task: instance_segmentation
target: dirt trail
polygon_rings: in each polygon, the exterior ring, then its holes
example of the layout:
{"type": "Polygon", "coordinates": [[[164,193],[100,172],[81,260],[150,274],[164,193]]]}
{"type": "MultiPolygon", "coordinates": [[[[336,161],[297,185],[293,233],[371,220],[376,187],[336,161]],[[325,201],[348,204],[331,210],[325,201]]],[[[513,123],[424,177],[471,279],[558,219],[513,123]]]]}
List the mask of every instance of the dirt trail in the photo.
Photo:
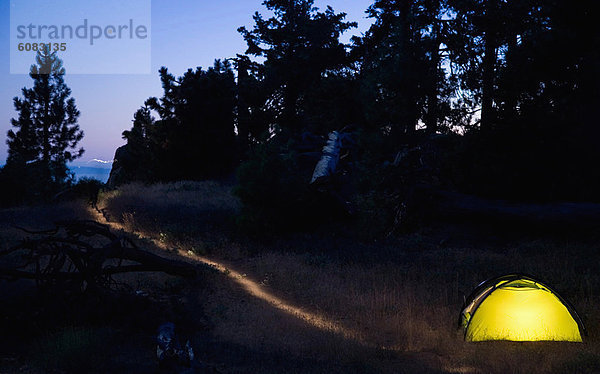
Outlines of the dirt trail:
{"type": "MultiPolygon", "coordinates": [[[[341,323],[331,320],[326,317],[294,305],[271,293],[257,282],[248,277],[247,275],[233,269],[230,265],[202,256],[197,255],[189,250],[183,249],[178,249],[178,254],[183,257],[195,261],[211,266],[226,276],[240,286],[248,294],[261,300],[266,302],[273,307],[305,322],[319,329],[341,335],[343,337],[372,348],[376,348],[375,346],[367,343],[362,338],[360,333],[342,325],[341,323]]],[[[165,250],[169,249],[165,243],[141,233],[128,231],[125,226],[119,223],[109,221],[100,213],[90,208],[91,214],[100,222],[110,226],[112,229],[124,231],[150,241],[157,247],[165,250]]]]}
{"type": "MultiPolygon", "coordinates": [[[[362,333],[325,316],[298,306],[276,295],[267,288],[244,273],[221,261],[198,255],[187,249],[177,249],[178,255],[189,260],[211,266],[232,281],[245,294],[265,303],[272,309],[277,310],[297,321],[304,323],[311,328],[319,330],[327,334],[332,334],[346,341],[351,342],[376,355],[384,355],[387,359],[376,358],[378,371],[387,372],[398,372],[423,373],[472,372],[471,370],[464,371],[442,364],[443,359],[437,355],[424,352],[415,352],[409,353],[397,351],[393,348],[382,347],[366,340],[362,333]],[[444,370],[436,369],[444,366],[444,370]]],[[[90,213],[97,221],[107,225],[115,230],[119,230],[149,241],[159,249],[172,250],[169,246],[162,241],[140,232],[133,232],[119,222],[108,221],[102,214],[90,208],[90,213]]]]}

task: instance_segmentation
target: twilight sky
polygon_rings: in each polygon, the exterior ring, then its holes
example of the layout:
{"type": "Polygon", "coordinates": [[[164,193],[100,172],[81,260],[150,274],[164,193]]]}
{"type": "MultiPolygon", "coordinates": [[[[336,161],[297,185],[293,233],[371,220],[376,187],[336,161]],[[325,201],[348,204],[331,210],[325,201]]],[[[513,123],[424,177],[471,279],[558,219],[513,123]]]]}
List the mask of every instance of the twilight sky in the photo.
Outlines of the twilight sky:
{"type": "MultiPolygon", "coordinates": [[[[87,151],[77,163],[84,164],[93,159],[111,160],[117,147],[124,144],[120,133],[130,128],[133,114],[149,96],[161,96],[161,87],[157,70],[164,65],[177,77],[190,68],[211,66],[215,58],[229,58],[245,51],[246,44],[236,30],[240,26],[253,27],[252,16],[256,10],[266,17],[267,12],[260,0],[152,0],[151,5],[151,74],[131,75],[120,74],[82,75],[69,75],[69,66],[65,63],[67,74],[65,78],[80,111],[79,124],[86,134],[81,144],[87,151]]],[[[10,0],[0,0],[0,49],[4,51],[0,56],[0,165],[4,163],[7,154],[6,133],[11,127],[10,119],[17,116],[13,106],[13,97],[21,95],[21,87],[32,87],[32,79],[27,75],[10,73],[10,0]]],[[[373,0],[316,0],[315,5],[322,9],[331,4],[335,11],[348,13],[347,20],[359,22],[359,27],[345,34],[342,39],[346,41],[353,35],[366,32],[371,23],[364,13],[373,0]]],[[[60,6],[48,11],[61,12],[60,6]]]]}

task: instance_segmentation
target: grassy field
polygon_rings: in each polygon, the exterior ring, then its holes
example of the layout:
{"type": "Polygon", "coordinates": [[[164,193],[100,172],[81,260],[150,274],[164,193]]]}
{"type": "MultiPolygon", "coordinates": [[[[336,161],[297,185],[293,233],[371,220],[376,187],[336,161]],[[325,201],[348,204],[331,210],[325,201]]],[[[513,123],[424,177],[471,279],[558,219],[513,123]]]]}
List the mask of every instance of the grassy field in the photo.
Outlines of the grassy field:
{"type": "MultiPolygon", "coordinates": [[[[169,317],[185,329],[193,342],[198,358],[213,372],[236,373],[600,373],[600,352],[598,316],[600,276],[598,272],[598,245],[593,235],[513,235],[489,226],[441,225],[398,237],[367,240],[355,233],[362,228],[350,221],[346,226],[317,232],[249,238],[238,230],[235,219],[241,205],[230,193],[231,186],[212,183],[182,183],[148,186],[130,185],[102,195],[99,204],[108,219],[151,250],[180,249],[188,261],[214,261],[222,271],[208,273],[200,283],[192,284],[157,274],[133,276],[126,281],[150,296],[152,308],[142,313],[139,305],[117,313],[122,321],[79,326],[67,323],[38,335],[30,332],[35,349],[7,356],[1,367],[17,366],[7,361],[18,356],[20,361],[35,360],[29,368],[61,367],[48,352],[48,342],[66,342],[60,352],[69,352],[73,360],[91,350],[99,350],[110,372],[125,372],[127,362],[139,360],[145,364],[139,372],[152,366],[152,334],[159,322],[169,317]],[[573,304],[585,321],[589,336],[583,344],[557,343],[465,343],[456,325],[463,299],[479,282],[493,276],[513,272],[525,272],[544,279],[573,304]],[[89,340],[114,341],[122,339],[116,346],[129,353],[128,359],[111,355],[111,349],[100,349],[89,340]],[[147,315],[137,329],[130,326],[137,312],[147,315]]],[[[2,238],[17,235],[6,221],[32,226],[52,217],[25,209],[0,212],[2,238]]],[[[64,213],[88,215],[84,207],[68,206],[64,213]]]]}

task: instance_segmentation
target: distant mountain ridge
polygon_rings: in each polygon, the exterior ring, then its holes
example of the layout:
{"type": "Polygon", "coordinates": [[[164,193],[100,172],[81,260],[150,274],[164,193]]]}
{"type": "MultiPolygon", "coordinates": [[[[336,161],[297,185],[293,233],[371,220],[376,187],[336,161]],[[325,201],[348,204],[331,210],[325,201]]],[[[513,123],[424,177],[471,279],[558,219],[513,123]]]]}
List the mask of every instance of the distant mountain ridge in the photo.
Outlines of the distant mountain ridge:
{"type": "MultiPolygon", "coordinates": [[[[78,163],[69,165],[69,170],[75,174],[75,180],[79,180],[83,178],[92,178],[100,180],[102,183],[106,183],[109,177],[112,166],[112,162],[108,163],[99,163],[93,162],[93,166],[89,166],[83,163],[78,163]]],[[[4,167],[5,164],[0,164],[0,168],[4,167]]]]}
{"type": "Polygon", "coordinates": [[[74,167],[89,167],[96,168],[111,169],[113,162],[112,160],[108,161],[106,161],[98,159],[91,159],[93,160],[85,161],[76,161],[70,164],[69,167],[73,168],[74,167]]]}
{"type": "Polygon", "coordinates": [[[76,166],[72,165],[68,167],[75,175],[75,179],[78,180],[84,178],[92,178],[97,179],[104,183],[106,183],[109,177],[111,169],[110,167],[88,166],[76,166]]]}

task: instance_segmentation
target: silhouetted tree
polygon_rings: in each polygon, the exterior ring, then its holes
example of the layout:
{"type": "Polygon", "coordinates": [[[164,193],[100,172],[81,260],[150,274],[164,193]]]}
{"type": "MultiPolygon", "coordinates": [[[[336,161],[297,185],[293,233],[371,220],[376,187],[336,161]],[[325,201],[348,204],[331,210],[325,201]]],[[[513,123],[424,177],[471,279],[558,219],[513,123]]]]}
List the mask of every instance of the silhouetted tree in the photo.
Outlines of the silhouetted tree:
{"type": "Polygon", "coordinates": [[[424,125],[431,134],[436,133],[440,124],[449,113],[453,82],[446,79],[446,73],[443,67],[447,54],[446,49],[449,19],[444,18],[449,8],[444,0],[377,0],[368,10],[368,15],[376,21],[363,38],[354,38],[355,47],[353,53],[359,61],[362,86],[368,123],[370,128],[383,129],[390,134],[393,142],[410,137],[420,125],[424,125]]]}
{"type": "Polygon", "coordinates": [[[305,110],[303,102],[311,87],[318,85],[331,71],[341,68],[347,61],[346,47],[338,40],[341,34],[357,24],[344,21],[346,13],[337,13],[329,6],[323,13],[314,8],[314,0],[266,0],[262,3],[275,15],[265,20],[258,11],[254,16],[255,26],[251,31],[242,26],[239,30],[248,44],[246,54],[265,58],[263,83],[270,93],[268,106],[274,111],[278,129],[289,130],[293,135],[301,132],[304,126],[302,122],[305,110]]]}
{"type": "Polygon", "coordinates": [[[456,66],[464,72],[459,77],[464,89],[472,92],[476,98],[474,106],[482,109],[482,132],[475,132],[465,139],[469,150],[465,155],[462,171],[468,174],[464,184],[469,191],[488,195],[526,199],[554,200],[558,199],[587,200],[598,199],[594,186],[600,186],[600,174],[592,162],[600,156],[595,140],[600,133],[597,125],[599,96],[598,49],[600,33],[594,25],[592,13],[584,3],[573,3],[561,0],[552,1],[528,0],[517,2],[495,1],[492,20],[484,13],[490,3],[466,0],[454,1],[462,35],[454,47],[457,52],[456,66]],[[490,33],[493,28],[494,61],[485,63],[486,42],[485,32],[490,33]]]}
{"type": "MultiPolygon", "coordinates": [[[[320,12],[311,0],[264,0],[263,4],[273,15],[267,18],[256,12],[252,28],[238,28],[248,45],[245,54],[232,59],[237,75],[237,83],[229,64],[218,62],[208,70],[190,70],[178,79],[163,68],[160,73],[164,96],[149,99],[135,117],[133,129],[124,133],[131,151],[132,168],[147,164],[148,175],[135,178],[159,180],[211,178],[230,170],[241,159],[239,195],[250,210],[246,211],[250,220],[280,222],[283,215],[313,219],[322,191],[306,186],[320,150],[323,134],[351,126],[356,129],[357,145],[344,155],[349,165],[344,175],[344,189],[390,196],[410,196],[412,186],[429,183],[485,195],[519,199],[594,199],[600,183],[600,173],[593,163],[600,155],[596,143],[600,130],[596,123],[600,115],[600,33],[587,3],[558,0],[375,0],[366,12],[375,22],[363,37],[353,39],[352,49],[340,42],[340,35],[355,25],[329,7],[320,12]]],[[[27,120],[22,120],[22,144],[27,144],[30,140],[27,120]]],[[[23,104],[24,118],[29,109],[23,104]]]]}
{"type": "Polygon", "coordinates": [[[154,119],[148,107],[145,106],[137,110],[134,115],[133,126],[131,130],[127,130],[123,132],[123,139],[127,140],[127,157],[119,161],[124,175],[133,180],[151,182],[155,176],[155,169],[157,160],[155,155],[154,132],[156,128],[154,119]]]}
{"type": "Polygon", "coordinates": [[[127,141],[127,147],[121,153],[126,160],[118,160],[126,175],[126,180],[141,180],[156,181],[190,179],[202,179],[223,176],[231,172],[237,158],[237,150],[235,136],[235,96],[236,88],[233,72],[229,63],[216,60],[214,66],[205,71],[200,68],[195,70],[189,69],[182,77],[176,78],[164,67],[159,71],[164,93],[160,99],[153,97],[147,100],[144,107],[137,111],[134,116],[133,129],[123,132],[123,136],[127,141]],[[158,115],[157,119],[152,118],[151,111],[155,111],[158,115]]]}
{"type": "Polygon", "coordinates": [[[31,66],[30,75],[34,82],[33,88],[22,88],[23,98],[14,97],[14,106],[19,115],[17,119],[12,119],[11,123],[14,129],[7,131],[8,157],[3,173],[6,178],[22,179],[13,181],[14,187],[19,190],[19,185],[23,185],[21,191],[14,191],[24,198],[33,194],[44,199],[66,183],[69,176],[67,164],[82,155],[85,150],[76,147],[84,135],[77,122],[79,114],[74,99],[70,97],[71,91],[64,81],[65,70],[55,51],[51,52],[46,45],[36,56],[36,64],[31,66]]]}
{"type": "Polygon", "coordinates": [[[374,18],[375,22],[362,40],[354,39],[358,46],[361,60],[361,73],[367,101],[371,106],[366,108],[369,112],[369,119],[376,128],[386,128],[396,140],[402,135],[415,130],[419,116],[418,112],[422,94],[418,93],[420,83],[419,78],[425,74],[421,69],[423,65],[419,63],[423,58],[417,46],[420,38],[412,21],[416,5],[411,1],[379,0],[369,7],[368,12],[369,17],[374,18]]]}
{"type": "Polygon", "coordinates": [[[274,127],[276,114],[272,107],[269,104],[270,91],[264,83],[264,75],[265,69],[263,65],[251,60],[247,55],[238,55],[233,59],[237,72],[237,103],[236,108],[238,137],[240,146],[241,156],[246,157],[251,147],[264,141],[270,137],[269,130],[274,127]]]}

